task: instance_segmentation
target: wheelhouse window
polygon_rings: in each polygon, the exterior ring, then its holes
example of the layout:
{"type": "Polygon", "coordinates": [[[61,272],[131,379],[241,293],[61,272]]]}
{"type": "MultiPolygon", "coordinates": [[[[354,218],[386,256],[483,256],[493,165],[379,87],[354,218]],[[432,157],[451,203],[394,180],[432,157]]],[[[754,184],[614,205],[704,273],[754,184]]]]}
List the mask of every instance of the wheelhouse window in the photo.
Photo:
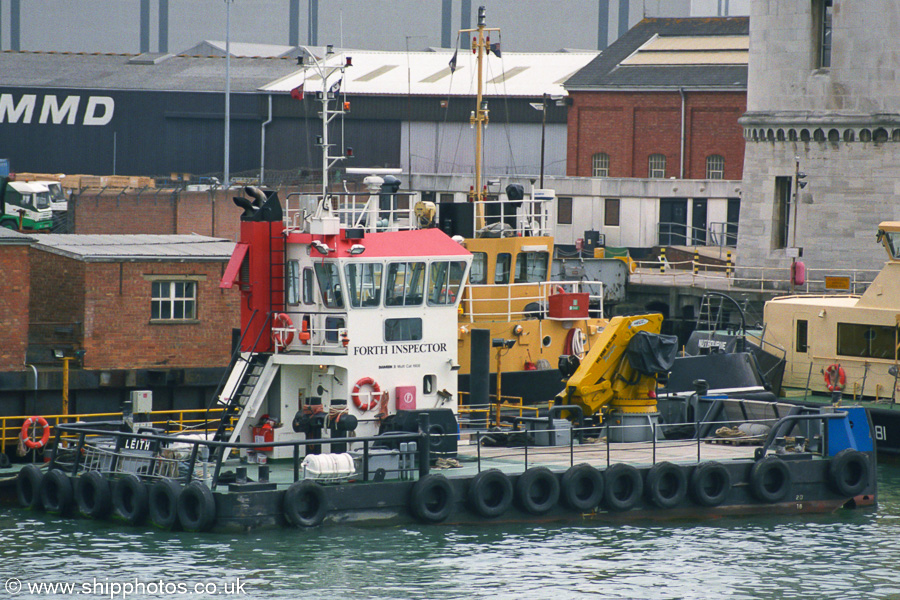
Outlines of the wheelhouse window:
{"type": "Polygon", "coordinates": [[[151,320],[158,321],[181,321],[196,320],[196,283],[192,281],[153,281],[151,292],[151,320]]]}
{"type": "Polygon", "coordinates": [[[499,253],[497,257],[494,281],[495,284],[508,284],[510,281],[511,253],[499,253]]]}
{"type": "Polygon", "coordinates": [[[837,355],[867,358],[895,359],[896,327],[892,326],[871,325],[850,323],[837,323],[837,355]]]}
{"type": "Polygon", "coordinates": [[[545,251],[523,251],[518,254],[516,258],[515,275],[515,283],[531,283],[544,281],[548,279],[548,275],[549,253],[545,251]]]}
{"type": "Polygon", "coordinates": [[[487,283],[487,254],[483,252],[473,252],[473,258],[469,278],[470,283],[474,285],[482,285],[487,283]]]}
{"type": "Polygon", "coordinates": [[[597,177],[608,177],[609,173],[609,164],[610,158],[608,154],[601,152],[602,153],[597,153],[592,156],[592,176],[597,177]]]}
{"type": "Polygon", "coordinates": [[[315,276],[312,268],[306,267],[303,271],[303,282],[302,291],[304,304],[309,305],[315,304],[315,276]]]}
{"type": "Polygon", "coordinates": [[[323,304],[328,308],[343,308],[344,304],[338,265],[332,262],[317,262],[314,267],[315,273],[322,299],[323,304]]]}
{"type": "Polygon", "coordinates": [[[711,155],[707,157],[706,164],[706,179],[716,179],[720,180],[724,178],[724,157],[720,155],[711,155]]]}
{"type": "Polygon", "coordinates": [[[459,296],[459,290],[462,285],[466,266],[465,261],[438,261],[430,264],[429,268],[428,289],[428,305],[454,305],[459,296]]]}
{"type": "Polygon", "coordinates": [[[662,154],[652,154],[649,158],[649,178],[665,178],[666,174],[666,157],[662,154]]]}
{"type": "Polygon", "coordinates": [[[383,265],[379,263],[348,263],[345,267],[345,277],[347,288],[347,297],[351,307],[357,308],[362,307],[376,307],[380,305],[381,294],[383,265]]]}
{"type": "Polygon", "coordinates": [[[422,318],[389,318],[384,320],[384,339],[388,342],[415,341],[422,339],[422,318]]]}
{"type": "Polygon", "coordinates": [[[285,288],[286,294],[286,302],[291,305],[297,305],[300,301],[300,275],[299,262],[292,260],[287,263],[286,276],[286,284],[285,288]]]}
{"type": "Polygon", "coordinates": [[[385,306],[403,306],[422,305],[424,297],[425,267],[425,262],[401,262],[399,263],[390,263],[388,267],[385,294],[385,306]]]}

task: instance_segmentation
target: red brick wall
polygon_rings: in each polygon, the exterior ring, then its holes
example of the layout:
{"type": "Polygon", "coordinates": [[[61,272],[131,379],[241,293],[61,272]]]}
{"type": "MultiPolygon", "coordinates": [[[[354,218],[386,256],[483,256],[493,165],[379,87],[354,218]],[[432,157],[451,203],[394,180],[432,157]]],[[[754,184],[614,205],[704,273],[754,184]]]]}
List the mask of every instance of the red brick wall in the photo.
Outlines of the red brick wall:
{"type": "Polygon", "coordinates": [[[2,321],[3,325],[0,329],[0,371],[24,371],[25,355],[27,344],[29,320],[30,269],[28,245],[2,244],[0,248],[0,312],[3,316],[2,321]]]}
{"type": "Polygon", "coordinates": [[[219,290],[218,285],[226,263],[188,263],[136,262],[132,263],[88,263],[86,267],[85,288],[85,368],[92,369],[179,368],[227,366],[229,360],[232,328],[240,326],[238,290],[219,290]],[[150,322],[151,275],[171,275],[175,280],[180,275],[201,275],[206,277],[197,282],[197,322],[174,324],[160,324],[150,322]]]}
{"type": "MultiPolygon", "coordinates": [[[[567,175],[572,176],[592,176],[592,155],[598,152],[605,152],[610,155],[609,177],[648,177],[649,155],[659,153],[666,155],[666,177],[678,177],[681,159],[681,98],[678,92],[572,92],[573,104],[569,111],[567,157],[567,175]]],[[[725,160],[725,179],[741,180],[744,154],[743,134],[737,120],[746,110],[746,92],[686,92],[685,107],[685,179],[702,179],[706,177],[706,157],[713,154],[721,154],[725,160]]]]}
{"type": "Polygon", "coordinates": [[[237,189],[230,191],[204,192],[146,191],[142,193],[132,192],[121,194],[110,192],[100,193],[95,190],[89,190],[74,196],[70,203],[70,209],[75,212],[73,233],[82,234],[189,234],[194,233],[237,241],[241,211],[233,202],[231,197],[240,193],[237,189]]]}
{"type": "MultiPolygon", "coordinates": [[[[30,264],[32,277],[31,286],[32,291],[30,301],[31,322],[35,331],[41,329],[38,325],[51,323],[68,324],[83,321],[84,307],[85,265],[82,261],[55,254],[35,247],[32,251],[30,264]]],[[[45,340],[35,339],[40,342],[45,340]]]]}

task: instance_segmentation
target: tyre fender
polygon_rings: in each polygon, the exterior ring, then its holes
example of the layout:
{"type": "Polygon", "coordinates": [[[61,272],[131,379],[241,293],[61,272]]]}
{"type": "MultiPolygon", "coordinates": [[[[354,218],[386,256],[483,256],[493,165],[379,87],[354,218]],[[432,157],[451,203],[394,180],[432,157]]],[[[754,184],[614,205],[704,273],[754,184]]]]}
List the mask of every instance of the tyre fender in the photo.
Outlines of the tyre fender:
{"type": "Polygon", "coordinates": [[[695,502],[701,505],[710,507],[717,506],[725,500],[731,488],[731,480],[729,470],[720,463],[714,461],[703,463],[697,466],[691,475],[690,484],[691,495],[695,502]]]}
{"type": "Polygon", "coordinates": [[[410,495],[410,510],[417,518],[424,522],[437,523],[445,520],[452,511],[454,499],[454,490],[448,479],[444,475],[430,474],[417,481],[414,485],[410,495]]]}
{"type": "Polygon", "coordinates": [[[44,475],[40,468],[32,464],[23,467],[19,472],[16,479],[16,488],[17,496],[20,506],[24,508],[39,509],[43,509],[40,492],[42,480],[44,475]]]}
{"type": "Polygon", "coordinates": [[[645,493],[648,500],[659,508],[668,509],[678,506],[685,498],[687,491],[687,477],[684,469],[670,462],[661,462],[656,464],[647,472],[645,486],[645,493]]]}
{"type": "Polygon", "coordinates": [[[626,511],[637,505],[643,492],[643,480],[640,473],[634,466],[622,463],[617,463],[608,468],[604,474],[605,489],[604,494],[604,503],[607,508],[614,511],[626,511]]]}
{"type": "Polygon", "coordinates": [[[124,520],[129,524],[136,525],[142,523],[146,518],[148,512],[149,494],[147,487],[135,474],[129,473],[115,480],[112,485],[112,502],[115,516],[124,520]]]}
{"type": "Polygon", "coordinates": [[[41,483],[40,494],[42,504],[45,511],[52,513],[63,515],[67,515],[71,510],[74,504],[73,499],[74,492],[71,480],[66,473],[58,469],[52,469],[43,478],[41,483]]]}
{"type": "Polygon", "coordinates": [[[285,493],[283,501],[283,511],[287,520],[292,524],[298,527],[311,527],[319,525],[324,521],[328,511],[328,505],[324,489],[321,485],[315,482],[304,480],[293,483],[285,493]]]}
{"type": "Polygon", "coordinates": [[[514,491],[513,486],[508,476],[498,469],[491,469],[478,473],[470,482],[468,492],[468,503],[471,510],[483,517],[490,518],[498,517],[508,510],[513,500],[514,491]]]}
{"type": "Polygon", "coordinates": [[[152,523],[159,528],[169,530],[173,529],[179,524],[178,505],[178,499],[181,493],[182,487],[176,480],[169,478],[164,478],[155,482],[150,488],[148,497],[149,515],[152,523]]]}
{"type": "Polygon", "coordinates": [[[870,467],[867,455],[857,450],[848,448],[839,452],[831,461],[829,468],[829,480],[833,490],[843,496],[852,497],[864,492],[869,482],[870,476],[870,467]]]}
{"type": "Polygon", "coordinates": [[[214,525],[216,518],[216,504],[214,496],[209,487],[202,482],[195,480],[184,486],[178,497],[177,506],[178,519],[184,530],[193,532],[208,531],[214,525]]]}
{"type": "Polygon", "coordinates": [[[599,505],[604,493],[604,482],[602,474],[595,468],[590,465],[582,463],[571,467],[564,473],[561,479],[561,494],[566,505],[573,510],[588,511],[595,509],[599,505]]]}
{"type": "Polygon", "coordinates": [[[534,467],[525,471],[518,479],[516,483],[516,495],[520,508],[524,511],[534,515],[544,514],[553,508],[559,500],[560,490],[559,480],[547,467],[534,467]]]}
{"type": "Polygon", "coordinates": [[[781,501],[789,494],[792,484],[792,478],[790,470],[785,462],[775,456],[768,456],[753,465],[750,476],[750,485],[751,491],[756,498],[764,502],[773,503],[781,501]]]}
{"type": "Polygon", "coordinates": [[[103,519],[110,514],[112,507],[111,487],[108,481],[99,471],[87,471],[76,479],[74,488],[75,502],[81,515],[92,519],[103,519]]]}

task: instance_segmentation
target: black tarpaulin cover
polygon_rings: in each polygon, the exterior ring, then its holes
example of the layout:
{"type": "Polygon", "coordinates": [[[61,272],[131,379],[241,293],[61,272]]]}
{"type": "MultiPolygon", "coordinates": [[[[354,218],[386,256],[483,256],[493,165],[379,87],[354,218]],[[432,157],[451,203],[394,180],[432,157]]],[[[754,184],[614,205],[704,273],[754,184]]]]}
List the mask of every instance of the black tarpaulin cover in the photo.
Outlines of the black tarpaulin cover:
{"type": "Polygon", "coordinates": [[[644,331],[639,331],[630,341],[626,349],[626,355],[630,365],[635,371],[648,376],[667,373],[671,369],[677,354],[678,341],[676,336],[654,334],[644,331]]]}

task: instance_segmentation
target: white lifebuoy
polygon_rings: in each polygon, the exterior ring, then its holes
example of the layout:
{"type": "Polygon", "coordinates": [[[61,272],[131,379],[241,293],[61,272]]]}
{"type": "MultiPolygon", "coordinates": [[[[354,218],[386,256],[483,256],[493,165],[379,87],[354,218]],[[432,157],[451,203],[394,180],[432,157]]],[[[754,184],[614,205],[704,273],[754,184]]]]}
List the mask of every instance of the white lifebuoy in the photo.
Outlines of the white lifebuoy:
{"type": "Polygon", "coordinates": [[[355,406],[360,410],[364,412],[376,407],[380,399],[380,386],[370,377],[365,377],[356,382],[351,397],[355,406]],[[360,398],[360,391],[362,387],[369,385],[372,389],[368,402],[363,402],[360,398]]]}

